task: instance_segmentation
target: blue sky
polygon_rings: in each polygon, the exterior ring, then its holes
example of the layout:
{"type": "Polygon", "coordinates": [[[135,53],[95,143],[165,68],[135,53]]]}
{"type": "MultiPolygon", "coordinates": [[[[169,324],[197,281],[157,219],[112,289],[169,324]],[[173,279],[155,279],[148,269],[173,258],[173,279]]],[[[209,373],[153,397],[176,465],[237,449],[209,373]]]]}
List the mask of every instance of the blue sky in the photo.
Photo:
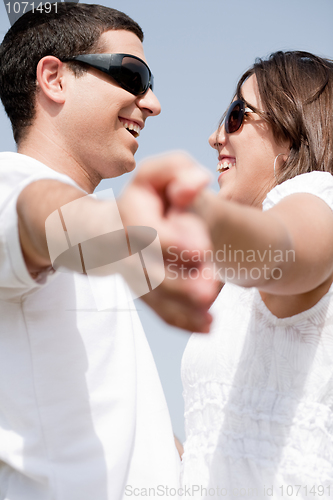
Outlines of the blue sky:
{"type": "MultiPolygon", "coordinates": [[[[238,78],[254,61],[256,57],[264,57],[277,50],[304,50],[333,59],[333,0],[158,0],[104,0],[102,4],[124,11],[141,25],[145,33],[144,47],[146,56],[155,78],[155,91],[162,105],[162,112],[160,116],[149,120],[139,140],[140,146],[136,156],[138,162],[148,156],[166,151],[180,149],[186,150],[213,173],[212,189],[217,190],[216,156],[206,140],[216,127],[220,118],[231,99],[238,78]]],[[[175,432],[184,440],[182,392],[180,376],[180,362],[189,334],[166,325],[138,300],[139,312],[158,367],[169,406],[175,432]]],[[[9,123],[2,107],[0,107],[0,151],[16,151],[9,123]]],[[[101,182],[99,189],[113,188],[115,193],[119,193],[132,174],[120,178],[101,182]]],[[[0,41],[10,26],[4,3],[0,2],[0,41]]]]}

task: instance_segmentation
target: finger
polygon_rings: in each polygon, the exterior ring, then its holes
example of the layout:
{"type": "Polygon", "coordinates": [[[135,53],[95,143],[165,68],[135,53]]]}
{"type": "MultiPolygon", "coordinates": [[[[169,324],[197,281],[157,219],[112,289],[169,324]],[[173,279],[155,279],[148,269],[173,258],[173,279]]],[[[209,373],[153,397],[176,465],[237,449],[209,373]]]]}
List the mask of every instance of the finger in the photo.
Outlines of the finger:
{"type": "MultiPolygon", "coordinates": [[[[166,192],[167,197],[170,203],[175,206],[179,208],[187,208],[195,199],[202,190],[207,187],[208,183],[211,182],[211,177],[207,178],[203,178],[200,174],[198,175],[193,173],[186,170],[180,173],[177,178],[171,181],[167,187],[166,192]]],[[[199,169],[204,167],[198,166],[199,169]]]]}
{"type": "Polygon", "coordinates": [[[160,286],[163,287],[165,293],[176,300],[185,304],[191,307],[205,308],[208,310],[216,297],[220,286],[220,281],[214,278],[213,271],[211,264],[203,264],[199,267],[189,269],[166,266],[166,276],[163,282],[160,286]]]}
{"type": "Polygon", "coordinates": [[[165,154],[147,159],[139,165],[137,176],[134,178],[134,182],[149,182],[157,191],[165,190],[169,183],[168,196],[172,197],[173,202],[177,201],[182,204],[181,195],[187,195],[193,197],[194,193],[209,183],[211,179],[210,173],[196,162],[193,158],[186,153],[182,152],[172,152],[174,153],[165,154]]]}
{"type": "Polygon", "coordinates": [[[212,316],[207,310],[188,306],[174,299],[167,296],[163,293],[161,293],[157,290],[155,290],[142,297],[145,302],[157,312],[162,319],[171,325],[191,332],[208,333],[209,331],[212,320],[212,316]]]}
{"type": "Polygon", "coordinates": [[[165,244],[172,245],[176,253],[186,252],[188,258],[194,262],[200,260],[200,261],[204,260],[205,252],[212,251],[212,244],[208,230],[204,222],[197,216],[189,212],[181,212],[177,209],[171,209],[167,216],[167,223],[159,233],[165,244]]]}

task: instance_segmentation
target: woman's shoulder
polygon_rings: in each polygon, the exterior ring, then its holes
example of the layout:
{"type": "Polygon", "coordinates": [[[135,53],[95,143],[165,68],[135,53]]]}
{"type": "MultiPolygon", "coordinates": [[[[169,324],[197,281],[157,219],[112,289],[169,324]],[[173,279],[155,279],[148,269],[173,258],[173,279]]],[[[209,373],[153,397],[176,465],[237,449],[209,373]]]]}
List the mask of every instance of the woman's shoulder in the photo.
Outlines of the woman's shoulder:
{"type": "Polygon", "coordinates": [[[333,211],[333,177],[331,173],[318,171],[312,171],[314,172],[305,173],[289,179],[273,188],[267,195],[263,203],[263,211],[267,210],[275,205],[285,197],[297,193],[307,193],[315,195],[324,200],[330,207],[333,211]]]}

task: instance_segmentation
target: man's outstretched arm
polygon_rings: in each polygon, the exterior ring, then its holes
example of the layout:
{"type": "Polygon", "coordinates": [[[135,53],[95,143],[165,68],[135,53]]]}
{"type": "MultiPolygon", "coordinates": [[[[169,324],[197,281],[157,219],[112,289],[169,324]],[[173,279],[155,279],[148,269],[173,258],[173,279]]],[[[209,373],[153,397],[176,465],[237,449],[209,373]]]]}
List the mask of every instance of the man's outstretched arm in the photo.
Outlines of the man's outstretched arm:
{"type": "MultiPolygon", "coordinates": [[[[170,324],[194,331],[208,331],[211,319],[208,309],[216,294],[216,283],[206,273],[202,277],[198,256],[210,248],[210,242],[205,226],[198,217],[185,211],[186,207],[206,184],[210,177],[199,168],[194,166],[193,160],[181,154],[182,162],[178,161],[176,155],[171,157],[166,156],[150,160],[143,164],[134,179],[119,198],[117,204],[124,227],[140,225],[153,227],[158,233],[164,256],[168,255],[168,248],[172,245],[173,255],[177,255],[174,262],[172,277],[166,265],[166,279],[156,289],[142,297],[160,316],[170,324]],[[182,262],[181,252],[189,249],[195,257],[194,261],[186,259],[186,263],[182,262]],[[197,279],[189,279],[189,273],[193,267],[198,268],[197,279]],[[181,268],[181,272],[175,273],[174,270],[181,268]]],[[[38,272],[51,265],[45,230],[45,222],[49,215],[75,200],[86,195],[77,188],[53,180],[40,180],[29,185],[20,194],[17,205],[20,240],[27,267],[32,274],[38,272]]],[[[102,234],[108,231],[102,227],[112,217],[112,203],[108,201],[100,201],[86,196],[84,205],[78,204],[77,214],[72,210],[71,217],[85,223],[85,234],[102,234]]],[[[109,250],[106,243],[100,242],[94,249],[97,259],[109,250]]]]}

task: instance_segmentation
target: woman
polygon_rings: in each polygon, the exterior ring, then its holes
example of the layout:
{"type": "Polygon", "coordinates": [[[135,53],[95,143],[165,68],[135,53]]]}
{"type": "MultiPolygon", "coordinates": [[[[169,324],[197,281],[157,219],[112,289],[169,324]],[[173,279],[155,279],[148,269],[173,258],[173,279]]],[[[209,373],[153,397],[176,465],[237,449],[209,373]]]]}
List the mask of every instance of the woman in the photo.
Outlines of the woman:
{"type": "Polygon", "coordinates": [[[214,319],[209,336],[193,334],[184,353],[182,372],[185,402],[186,440],[183,458],[183,484],[199,497],[308,498],[333,496],[333,175],[333,62],[302,52],[276,52],[267,60],[260,60],[240,78],[233,102],[219,128],[210,138],[210,145],[218,151],[220,196],[205,191],[192,208],[208,222],[215,248],[215,264],[226,284],[212,307],[214,319]]]}

